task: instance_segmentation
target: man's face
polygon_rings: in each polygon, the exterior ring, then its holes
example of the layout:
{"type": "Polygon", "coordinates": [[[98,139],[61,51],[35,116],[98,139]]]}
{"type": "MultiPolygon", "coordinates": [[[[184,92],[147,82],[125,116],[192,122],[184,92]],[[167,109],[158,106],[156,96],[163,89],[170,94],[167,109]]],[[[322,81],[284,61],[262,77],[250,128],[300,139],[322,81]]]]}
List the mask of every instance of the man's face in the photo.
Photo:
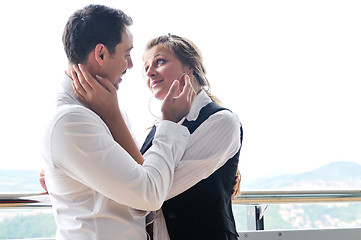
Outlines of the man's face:
{"type": "Polygon", "coordinates": [[[132,60],[130,54],[131,50],[133,47],[133,37],[128,27],[126,27],[122,35],[122,42],[115,46],[115,51],[110,57],[104,66],[102,76],[109,79],[113,84],[116,89],[118,89],[119,85],[122,80],[122,76],[126,73],[126,70],[132,68],[133,66],[132,60]]]}

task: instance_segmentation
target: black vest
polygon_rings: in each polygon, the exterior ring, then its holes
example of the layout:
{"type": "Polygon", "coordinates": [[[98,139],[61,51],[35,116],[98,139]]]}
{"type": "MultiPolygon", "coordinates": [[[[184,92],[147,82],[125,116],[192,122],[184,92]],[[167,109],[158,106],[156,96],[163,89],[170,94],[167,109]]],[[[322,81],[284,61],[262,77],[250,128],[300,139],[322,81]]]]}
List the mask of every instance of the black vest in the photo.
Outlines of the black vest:
{"type": "MultiPolygon", "coordinates": [[[[219,240],[238,239],[232,208],[231,198],[239,159],[239,151],[220,168],[207,178],[201,181],[186,191],[164,202],[162,209],[165,218],[168,231],[171,240],[190,240],[195,239],[200,240],[204,239],[211,240],[219,240]]],[[[191,134],[211,115],[221,110],[227,110],[211,102],[201,109],[198,118],[194,121],[184,121],[183,125],[187,127],[191,134]]],[[[142,154],[151,146],[156,128],[154,126],[148,135],[141,149],[142,154]]],[[[241,143],[243,132],[241,126],[241,143]]]]}

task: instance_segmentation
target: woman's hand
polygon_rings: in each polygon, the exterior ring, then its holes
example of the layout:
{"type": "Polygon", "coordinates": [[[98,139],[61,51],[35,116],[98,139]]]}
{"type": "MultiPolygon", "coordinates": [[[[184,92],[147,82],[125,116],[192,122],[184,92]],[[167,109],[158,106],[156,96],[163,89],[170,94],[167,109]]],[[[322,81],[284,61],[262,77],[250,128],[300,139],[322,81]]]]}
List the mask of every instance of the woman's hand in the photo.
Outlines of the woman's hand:
{"type": "Polygon", "coordinates": [[[166,96],[164,100],[161,108],[162,114],[162,120],[169,120],[174,122],[178,122],[188,113],[196,95],[196,93],[190,82],[190,78],[187,74],[185,77],[185,85],[181,93],[178,95],[180,84],[178,80],[174,81],[166,96]]]}
{"type": "Polygon", "coordinates": [[[79,64],[79,66],[73,65],[72,77],[73,79],[72,84],[75,95],[83,102],[86,104],[101,117],[105,120],[111,119],[119,115],[119,108],[116,89],[113,85],[108,79],[96,76],[97,80],[92,77],[85,67],[79,64]]]}
{"type": "Polygon", "coordinates": [[[48,192],[47,187],[45,181],[45,173],[43,169],[41,169],[39,176],[39,181],[42,187],[47,194],[48,192]]]}

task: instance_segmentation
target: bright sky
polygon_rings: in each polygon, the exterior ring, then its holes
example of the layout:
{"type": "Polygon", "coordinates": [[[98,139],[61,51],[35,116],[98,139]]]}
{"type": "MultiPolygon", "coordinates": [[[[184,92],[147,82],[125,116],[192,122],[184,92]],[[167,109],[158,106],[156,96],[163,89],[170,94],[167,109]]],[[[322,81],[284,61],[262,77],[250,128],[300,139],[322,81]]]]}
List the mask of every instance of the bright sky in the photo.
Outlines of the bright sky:
{"type": "MultiPolygon", "coordinates": [[[[140,134],[151,124],[153,119],[148,110],[150,94],[146,88],[141,72],[142,63],[141,56],[146,42],[153,37],[169,32],[192,39],[202,51],[213,93],[223,101],[224,105],[238,114],[244,128],[244,142],[239,166],[245,180],[259,177],[267,173],[278,171],[296,172],[309,170],[333,161],[352,161],[361,164],[361,116],[360,112],[361,96],[360,91],[361,81],[361,2],[357,0],[306,0],[298,1],[280,0],[272,1],[266,0],[244,1],[235,0],[209,1],[170,1],[102,0],[102,4],[122,9],[133,18],[134,50],[132,54],[135,67],[127,73],[119,89],[119,100],[133,120],[133,124],[140,134]]],[[[40,150],[42,130],[51,111],[56,89],[66,66],[66,61],[61,40],[62,31],[69,16],[76,10],[92,2],[88,1],[23,1],[3,2],[0,18],[2,56],[0,60],[2,72],[2,90],[0,95],[1,119],[1,136],[0,169],[40,169],[42,165],[40,150]]]]}

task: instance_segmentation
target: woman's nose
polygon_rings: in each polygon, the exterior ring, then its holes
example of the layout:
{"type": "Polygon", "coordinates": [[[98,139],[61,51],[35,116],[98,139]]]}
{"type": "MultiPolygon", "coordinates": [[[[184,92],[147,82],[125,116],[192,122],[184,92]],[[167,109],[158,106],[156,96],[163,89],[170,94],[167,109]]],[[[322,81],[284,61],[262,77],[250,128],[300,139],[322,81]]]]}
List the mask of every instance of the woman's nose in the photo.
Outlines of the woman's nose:
{"type": "Polygon", "coordinates": [[[150,66],[149,67],[146,72],[146,74],[148,77],[155,76],[156,72],[154,67],[150,66]]]}

